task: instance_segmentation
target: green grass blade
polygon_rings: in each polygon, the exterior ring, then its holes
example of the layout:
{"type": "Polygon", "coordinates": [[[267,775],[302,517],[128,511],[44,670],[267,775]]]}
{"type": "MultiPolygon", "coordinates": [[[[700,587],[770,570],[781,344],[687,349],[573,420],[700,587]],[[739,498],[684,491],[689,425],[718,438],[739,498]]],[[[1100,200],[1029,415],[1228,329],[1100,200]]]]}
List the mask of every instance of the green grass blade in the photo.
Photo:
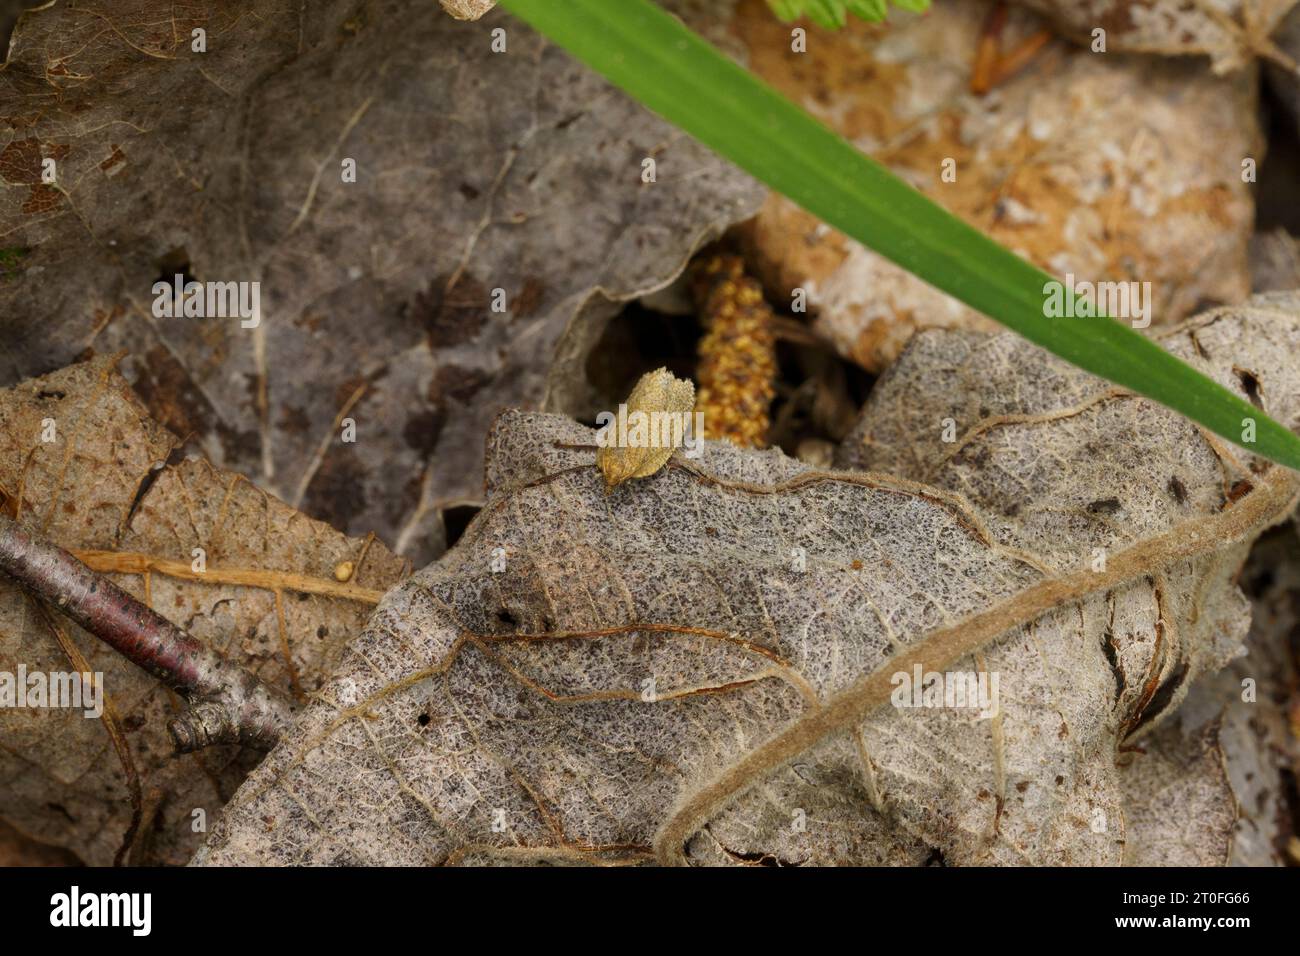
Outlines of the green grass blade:
{"type": "Polygon", "coordinates": [[[935,286],[1072,363],[1170,407],[1234,443],[1241,444],[1244,419],[1255,421],[1256,439],[1248,450],[1300,470],[1300,438],[1235,394],[1206,377],[1127,326],[1105,318],[1047,318],[1044,313],[1044,285],[1054,279],[934,203],[718,51],[649,0],[502,0],[502,5],[675,125],[829,224],[935,286]]]}

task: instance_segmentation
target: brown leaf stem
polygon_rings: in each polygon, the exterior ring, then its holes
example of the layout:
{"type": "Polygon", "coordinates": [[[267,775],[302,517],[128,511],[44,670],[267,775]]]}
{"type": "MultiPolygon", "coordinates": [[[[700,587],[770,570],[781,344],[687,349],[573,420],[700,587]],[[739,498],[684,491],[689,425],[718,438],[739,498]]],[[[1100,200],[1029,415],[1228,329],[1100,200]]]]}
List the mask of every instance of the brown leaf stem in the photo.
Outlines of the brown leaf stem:
{"type": "Polygon", "coordinates": [[[190,562],[164,558],[136,552],[74,549],[70,554],[96,572],[144,575],[153,572],[178,580],[201,581],[208,584],[259,588],[272,591],[280,590],[350,600],[366,604],[377,604],[386,592],[381,589],[364,588],[353,583],[357,577],[355,567],[349,583],[291,572],[282,572],[251,568],[209,566],[202,572],[194,571],[190,562]]]}

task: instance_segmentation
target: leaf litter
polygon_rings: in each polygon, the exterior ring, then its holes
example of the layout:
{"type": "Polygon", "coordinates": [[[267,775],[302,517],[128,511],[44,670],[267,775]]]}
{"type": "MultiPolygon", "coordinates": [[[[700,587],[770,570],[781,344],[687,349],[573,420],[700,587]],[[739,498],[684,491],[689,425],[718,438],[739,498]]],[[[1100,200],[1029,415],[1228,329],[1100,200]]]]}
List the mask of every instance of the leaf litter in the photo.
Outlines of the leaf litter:
{"type": "MultiPolygon", "coordinates": [[[[1014,337],[935,332],[921,336],[877,388],[844,455],[898,471],[815,471],[780,455],[711,443],[697,463],[677,456],[656,476],[605,493],[586,427],[557,417],[507,411],[488,441],[488,503],[452,552],[389,593],[288,740],[248,777],[197,863],[697,862],[1119,864],[1156,835],[1149,797],[1176,765],[1194,772],[1183,795],[1205,857],[1226,860],[1233,815],[1212,733],[1184,745],[1153,736],[1198,677],[1219,669],[1239,652],[1250,612],[1233,579],[1253,539],[1292,512],[1296,478],[1202,433],[1178,416],[1055,361],[1014,337]],[[899,675],[914,668],[1001,676],[996,716],[949,708],[890,706],[899,675]],[[1154,756],[1126,772],[1127,749],[1149,739],[1154,756]],[[943,443],[940,411],[958,418],[960,441],[943,443]]],[[[1296,297],[1278,294],[1202,316],[1164,341],[1211,376],[1241,390],[1245,368],[1266,411],[1293,426],[1300,422],[1300,388],[1293,371],[1300,335],[1296,297]]]]}
{"type": "MultiPolygon", "coordinates": [[[[350,538],[261,492],[241,475],[179,454],[178,440],[154,421],[106,356],[0,391],[0,495],[22,525],[69,550],[169,619],[303,702],[315,691],[385,590],[409,573],[409,565],[372,537],[350,538]],[[347,561],[354,569],[347,584],[336,580],[335,569],[347,561]]],[[[84,719],[80,710],[0,708],[0,815],[15,829],[47,845],[67,848],[91,866],[119,862],[181,864],[204,836],[194,823],[211,821],[260,755],[232,746],[175,756],[165,725],[181,702],[148,675],[69,622],[43,613],[42,607],[8,580],[0,582],[0,671],[100,672],[107,703],[105,721],[84,719]]]]}

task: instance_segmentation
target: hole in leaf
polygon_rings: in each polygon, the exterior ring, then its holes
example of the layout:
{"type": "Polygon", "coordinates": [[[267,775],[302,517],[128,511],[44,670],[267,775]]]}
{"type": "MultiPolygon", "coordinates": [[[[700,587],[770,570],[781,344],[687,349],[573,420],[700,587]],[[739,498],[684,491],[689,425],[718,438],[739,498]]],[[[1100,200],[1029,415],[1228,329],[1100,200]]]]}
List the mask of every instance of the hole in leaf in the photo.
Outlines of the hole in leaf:
{"type": "Polygon", "coordinates": [[[1258,408],[1262,408],[1260,389],[1260,383],[1256,375],[1251,371],[1233,366],[1234,370],[1251,404],[1258,408]]]}
{"type": "Polygon", "coordinates": [[[1108,630],[1103,636],[1102,648],[1110,668],[1116,680],[1116,701],[1121,697],[1126,686],[1126,681],[1124,673],[1119,663],[1114,641],[1114,634],[1108,630]]]}
{"type": "Polygon", "coordinates": [[[465,505],[463,506],[452,506],[442,509],[442,516],[445,532],[446,546],[449,550],[462,536],[468,525],[481,509],[477,506],[465,505]]]}

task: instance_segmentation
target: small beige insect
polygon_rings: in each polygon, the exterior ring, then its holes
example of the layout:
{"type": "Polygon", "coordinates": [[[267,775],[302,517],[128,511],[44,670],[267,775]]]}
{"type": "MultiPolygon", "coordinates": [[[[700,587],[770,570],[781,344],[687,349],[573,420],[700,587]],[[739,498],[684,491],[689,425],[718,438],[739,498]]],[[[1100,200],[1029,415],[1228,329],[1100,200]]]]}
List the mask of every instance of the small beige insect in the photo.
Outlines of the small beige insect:
{"type": "Polygon", "coordinates": [[[695,389],[692,381],[675,378],[665,367],[642,375],[620,410],[619,420],[606,425],[611,438],[597,451],[597,464],[604,477],[607,493],[629,479],[649,477],[661,469],[683,441],[683,428],[660,428],[658,423],[675,421],[684,426],[694,409],[695,389]],[[649,440],[618,441],[617,436],[624,431],[629,435],[636,436],[637,413],[642,413],[642,437],[648,434],[649,440]]]}

